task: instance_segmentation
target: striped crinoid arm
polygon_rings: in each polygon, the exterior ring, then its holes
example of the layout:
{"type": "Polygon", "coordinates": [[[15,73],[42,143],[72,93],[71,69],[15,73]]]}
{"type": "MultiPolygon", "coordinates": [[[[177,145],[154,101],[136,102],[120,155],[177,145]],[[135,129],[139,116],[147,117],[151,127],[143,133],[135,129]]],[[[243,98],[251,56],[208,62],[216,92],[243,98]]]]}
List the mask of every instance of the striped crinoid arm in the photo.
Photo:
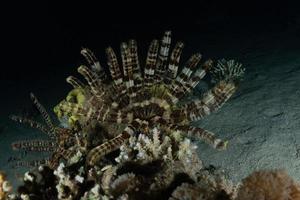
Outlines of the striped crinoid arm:
{"type": "Polygon", "coordinates": [[[156,66],[158,54],[159,47],[159,43],[158,40],[153,40],[150,45],[149,48],[146,60],[146,63],[144,71],[144,85],[146,88],[150,88],[154,83],[156,66]]]}
{"type": "Polygon", "coordinates": [[[197,54],[192,55],[185,65],[181,72],[179,74],[176,78],[174,84],[179,88],[184,86],[185,85],[186,85],[192,74],[196,68],[202,57],[203,56],[199,53],[195,53],[197,54]]]}
{"type": "Polygon", "coordinates": [[[184,105],[181,109],[175,110],[173,111],[172,115],[176,116],[180,115],[184,115],[183,119],[184,119],[190,122],[199,120],[222,107],[227,100],[233,95],[236,90],[236,85],[231,82],[232,83],[227,83],[224,81],[222,81],[218,83],[218,84],[203,95],[202,99],[200,99],[194,100],[189,103],[184,105]]]}
{"type": "Polygon", "coordinates": [[[137,42],[134,40],[129,40],[128,45],[128,47],[130,52],[132,63],[133,73],[133,77],[135,85],[134,91],[136,92],[140,90],[142,86],[142,77],[140,65],[137,51],[137,42]]]}
{"type": "Polygon", "coordinates": [[[61,159],[68,160],[73,156],[74,156],[76,152],[77,151],[73,150],[66,149],[62,147],[57,147],[48,160],[47,165],[52,169],[56,169],[59,164],[61,159]]]}
{"type": "Polygon", "coordinates": [[[59,148],[56,148],[54,153],[52,154],[57,156],[53,156],[50,160],[55,160],[63,158],[64,160],[68,160],[72,158],[77,152],[78,149],[76,148],[72,148],[66,149],[61,147],[57,147],[59,148]]]}
{"type": "Polygon", "coordinates": [[[164,35],[161,41],[161,44],[157,61],[156,66],[155,75],[155,79],[153,80],[157,83],[163,80],[164,80],[165,75],[167,66],[167,64],[169,53],[171,42],[171,31],[165,31],[164,35]]]}
{"type": "Polygon", "coordinates": [[[200,61],[201,59],[201,55],[199,52],[198,54],[194,54],[188,61],[182,70],[176,78],[168,87],[172,96],[176,98],[173,99],[173,103],[176,104],[179,100],[179,99],[183,97],[186,92],[188,91],[187,86],[189,84],[191,77],[192,73],[194,72],[196,67],[200,61]]]}
{"type": "Polygon", "coordinates": [[[182,42],[177,42],[171,54],[168,67],[166,74],[166,76],[164,80],[165,84],[169,84],[173,81],[172,80],[176,78],[178,72],[179,64],[180,59],[181,55],[184,45],[184,43],[182,42]]]}
{"type": "Polygon", "coordinates": [[[204,140],[207,143],[213,147],[217,149],[222,150],[226,149],[228,142],[229,141],[223,141],[215,136],[215,134],[209,131],[202,129],[203,128],[194,127],[187,125],[182,125],[168,124],[167,127],[172,131],[179,131],[182,135],[193,138],[198,139],[204,140]]]}
{"type": "Polygon", "coordinates": [[[160,124],[163,128],[167,130],[167,132],[174,132],[178,131],[182,134],[181,135],[197,139],[203,140],[210,145],[217,149],[222,150],[226,149],[228,141],[223,141],[215,136],[215,134],[209,131],[202,129],[203,128],[194,127],[187,125],[178,125],[175,123],[168,123],[170,122],[163,117],[157,116],[150,121],[150,126],[156,124],[160,124]]]}
{"type": "Polygon", "coordinates": [[[122,44],[121,42],[121,55],[123,67],[123,71],[124,77],[125,85],[127,89],[127,93],[130,98],[131,99],[136,96],[136,92],[134,90],[135,85],[133,75],[133,69],[132,58],[130,50],[127,44],[123,42],[122,44]]]}
{"type": "Polygon", "coordinates": [[[47,166],[48,164],[49,168],[54,169],[56,169],[58,166],[60,162],[60,160],[62,157],[61,151],[60,153],[58,150],[53,153],[48,161],[47,166]]]}
{"type": "Polygon", "coordinates": [[[98,100],[103,101],[104,101],[105,91],[103,88],[101,83],[96,73],[92,71],[87,67],[83,65],[78,68],[78,72],[85,78],[89,85],[92,93],[98,100]]]}
{"type": "Polygon", "coordinates": [[[213,64],[213,61],[210,59],[209,59],[203,63],[201,68],[197,69],[190,79],[185,85],[184,90],[184,94],[191,92],[191,90],[195,88],[196,86],[200,81],[207,73],[211,68],[213,64]]]}
{"type": "Polygon", "coordinates": [[[107,76],[104,70],[101,66],[99,61],[91,50],[87,48],[82,48],[81,53],[84,56],[88,63],[90,68],[95,72],[96,72],[99,77],[99,79],[101,82],[105,82],[107,80],[107,76]]]}
{"type": "MultiPolygon", "coordinates": [[[[171,115],[175,118],[187,121],[195,121],[199,120],[222,107],[227,100],[233,95],[237,88],[237,84],[242,75],[244,71],[240,64],[233,62],[231,64],[236,63],[231,68],[235,66],[239,68],[235,73],[231,73],[236,70],[231,69],[229,72],[229,70],[219,70],[220,74],[216,76],[221,79],[213,88],[209,90],[203,95],[201,99],[192,100],[192,101],[182,106],[182,108],[174,110],[171,115]]],[[[189,85],[194,88],[201,78],[205,75],[207,71],[212,70],[212,61],[208,60],[198,72],[198,69],[194,75],[195,78],[192,78],[189,85]]]]}
{"type": "MultiPolygon", "coordinates": [[[[26,160],[18,161],[14,162],[12,167],[14,168],[18,168],[22,167],[31,168],[39,167],[43,165],[48,165],[50,161],[50,160],[46,158],[46,159],[35,160],[25,161],[26,160]]],[[[52,169],[54,169],[53,167],[52,169]]]]}
{"type": "Polygon", "coordinates": [[[121,70],[115,53],[111,47],[108,47],[106,50],[107,57],[107,61],[109,68],[110,73],[113,81],[113,87],[116,92],[113,96],[112,106],[114,109],[118,109],[120,107],[124,107],[129,104],[129,97],[127,94],[126,86],[124,81],[123,78],[123,74],[121,70]]]}
{"type": "Polygon", "coordinates": [[[50,130],[46,127],[38,122],[37,122],[33,120],[22,117],[17,116],[13,115],[11,115],[10,118],[11,119],[14,121],[21,123],[27,124],[31,127],[37,129],[46,134],[51,138],[55,138],[55,134],[54,134],[55,132],[50,130]]]}
{"type": "Polygon", "coordinates": [[[54,126],[52,121],[49,115],[45,109],[39,102],[38,100],[33,93],[30,93],[30,96],[33,102],[41,114],[48,127],[49,127],[50,131],[54,133],[55,131],[55,126],[54,126]]]}
{"type": "Polygon", "coordinates": [[[107,61],[109,68],[110,74],[115,85],[115,86],[119,93],[124,94],[126,91],[125,86],[123,80],[123,76],[117,59],[116,55],[114,51],[111,47],[108,47],[106,50],[107,57],[107,61]]]}
{"type": "Polygon", "coordinates": [[[26,140],[13,142],[11,145],[13,150],[21,150],[32,151],[41,152],[43,151],[48,152],[52,152],[54,151],[56,147],[56,143],[54,141],[48,140],[41,140],[37,139],[35,140],[26,140]]]}
{"type": "Polygon", "coordinates": [[[151,122],[150,121],[150,126],[154,124],[160,124],[163,129],[167,130],[167,133],[170,133],[178,131],[183,135],[189,137],[203,140],[207,143],[214,147],[214,148],[222,150],[227,148],[226,147],[228,142],[227,141],[223,141],[215,136],[215,134],[209,131],[202,129],[203,128],[194,127],[187,125],[178,125],[175,123],[171,123],[167,120],[162,117],[158,116],[154,118],[153,118],[151,122]]]}
{"type": "Polygon", "coordinates": [[[79,88],[84,88],[86,87],[80,80],[73,76],[70,76],[66,78],[66,82],[73,86],[74,89],[79,88]]]}
{"type": "Polygon", "coordinates": [[[179,81],[175,80],[175,84],[174,84],[170,86],[171,92],[175,98],[174,97],[173,103],[176,103],[183,97],[187,94],[191,92],[205,75],[206,75],[208,71],[212,66],[212,60],[208,59],[210,60],[208,60],[202,64],[202,67],[198,69],[191,75],[187,76],[183,75],[183,77],[186,77],[186,81],[185,79],[181,84],[179,81]]]}
{"type": "Polygon", "coordinates": [[[139,119],[135,119],[132,123],[125,128],[122,133],[110,140],[96,147],[89,152],[87,156],[86,161],[87,165],[91,166],[96,164],[106,155],[118,149],[132,136],[136,133],[136,131],[148,124],[148,122],[139,119]]]}
{"type": "Polygon", "coordinates": [[[90,166],[94,165],[100,161],[104,156],[120,148],[121,145],[125,143],[130,136],[125,130],[124,132],[120,134],[112,139],[94,148],[88,153],[86,163],[90,166]]]}

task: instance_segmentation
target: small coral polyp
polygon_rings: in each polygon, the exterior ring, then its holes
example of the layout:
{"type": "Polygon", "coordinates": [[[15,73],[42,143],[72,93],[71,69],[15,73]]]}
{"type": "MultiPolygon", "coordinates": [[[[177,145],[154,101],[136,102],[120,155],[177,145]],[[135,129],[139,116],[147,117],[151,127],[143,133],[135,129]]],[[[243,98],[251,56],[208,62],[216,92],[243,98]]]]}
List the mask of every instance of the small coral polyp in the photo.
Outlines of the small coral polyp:
{"type": "Polygon", "coordinates": [[[78,72],[83,76],[87,84],[72,76],[67,78],[67,82],[74,87],[65,100],[61,101],[54,109],[59,119],[68,123],[66,128],[54,126],[49,116],[45,110],[32,94],[32,98],[46,121],[47,127],[31,120],[14,116],[13,119],[22,122],[28,123],[32,126],[40,129],[49,135],[51,142],[24,141],[14,143],[14,147],[20,149],[43,151],[53,151],[50,162],[52,167],[56,167],[61,159],[67,160],[79,152],[86,157],[86,165],[91,166],[97,165],[104,156],[118,149],[130,139],[142,133],[146,135],[151,133],[154,128],[159,128],[161,132],[167,135],[175,132],[183,136],[202,139],[217,149],[225,149],[227,142],[216,137],[214,133],[199,127],[190,126],[192,122],[196,121],[217,110],[233,95],[237,88],[237,84],[244,73],[244,68],[233,60],[228,61],[224,60],[217,62],[216,67],[211,59],[201,62],[202,55],[198,52],[190,57],[183,67],[179,67],[181,55],[184,45],[181,41],[176,43],[173,50],[170,50],[171,42],[171,32],[166,30],[161,41],[153,40],[150,45],[144,67],[141,67],[137,51],[137,43],[134,39],[121,44],[121,66],[115,53],[111,47],[106,49],[108,70],[104,70],[97,58],[89,49],[83,49],[81,52],[88,62],[87,66],[83,65],[78,68],[78,72]],[[215,81],[215,85],[204,94],[201,99],[192,100],[183,104],[179,104],[180,100],[190,93],[207,73],[211,73],[215,81]],[[99,139],[95,143],[95,138],[99,139]]]}

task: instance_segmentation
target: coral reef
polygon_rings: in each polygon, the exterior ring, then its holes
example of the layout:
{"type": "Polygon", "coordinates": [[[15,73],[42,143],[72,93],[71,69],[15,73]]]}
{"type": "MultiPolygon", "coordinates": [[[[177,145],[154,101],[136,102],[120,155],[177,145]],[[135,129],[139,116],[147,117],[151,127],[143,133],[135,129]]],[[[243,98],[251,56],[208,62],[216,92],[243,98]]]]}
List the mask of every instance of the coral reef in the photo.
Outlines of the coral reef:
{"type": "Polygon", "coordinates": [[[12,190],[12,186],[11,185],[6,179],[6,175],[2,172],[0,170],[0,200],[4,200],[7,199],[7,198],[9,194],[12,190]]]}
{"type": "Polygon", "coordinates": [[[27,172],[24,176],[24,185],[18,188],[19,195],[8,196],[10,200],[37,199],[53,199],[70,200],[74,199],[87,200],[101,199],[105,200],[112,199],[164,199],[177,200],[181,199],[200,200],[262,200],[266,199],[271,200],[298,200],[300,196],[300,185],[294,181],[282,170],[257,171],[246,178],[240,184],[234,185],[224,174],[222,170],[211,167],[205,168],[197,155],[195,145],[186,138],[178,138],[175,132],[168,137],[155,129],[149,131],[154,134],[148,135],[141,134],[138,138],[131,137],[129,143],[122,145],[120,153],[116,156],[112,156],[98,165],[91,167],[85,164],[84,158],[80,158],[78,162],[71,164],[60,163],[56,169],[52,169],[46,166],[42,166],[31,172],[27,172]]]}
{"type": "Polygon", "coordinates": [[[77,163],[69,164],[62,163],[54,170],[46,166],[42,167],[35,171],[26,173],[24,177],[24,185],[18,189],[20,194],[17,200],[25,196],[34,199],[38,198],[47,199],[89,199],[166,199],[176,199],[180,193],[187,192],[186,196],[202,194],[210,197],[223,196],[229,199],[235,190],[230,181],[227,181],[221,171],[215,170],[210,170],[203,168],[202,162],[197,155],[196,146],[186,138],[178,137],[176,133],[172,134],[168,136],[158,131],[158,129],[152,129],[149,135],[140,134],[138,138],[132,136],[129,140],[130,142],[121,146],[121,150],[118,156],[109,158],[98,165],[91,167],[84,164],[84,159],[80,159],[77,163]]]}
{"type": "Polygon", "coordinates": [[[17,141],[12,144],[13,149],[23,149],[29,151],[47,151],[52,152],[50,159],[39,161],[23,162],[19,165],[40,166],[25,174],[23,186],[19,187],[18,194],[10,199],[61,199],[65,200],[76,199],[182,199],[182,194],[188,199],[233,199],[236,188],[223,176],[221,171],[205,169],[196,152],[197,147],[190,139],[201,139],[217,149],[226,149],[227,142],[216,137],[214,133],[199,127],[192,126],[192,122],[199,120],[217,110],[233,95],[244,72],[242,65],[232,60],[228,61],[222,60],[217,62],[217,67],[210,59],[199,65],[202,55],[196,52],[180,69],[179,64],[182,50],[184,46],[182,42],[176,43],[174,49],[170,52],[171,40],[171,31],[166,31],[161,41],[153,40],[150,45],[144,67],[141,67],[137,52],[137,44],[135,40],[130,40],[121,44],[121,67],[112,48],[107,48],[108,70],[104,70],[93,53],[88,49],[84,48],[81,52],[88,62],[88,67],[83,65],[78,68],[78,72],[83,76],[87,84],[72,76],[67,78],[67,82],[73,86],[67,97],[54,107],[54,111],[61,123],[59,127],[54,125],[49,115],[33,94],[30,96],[44,120],[46,125],[25,117],[11,116],[13,120],[38,128],[48,136],[50,140],[39,140],[17,141]],[[201,99],[194,99],[183,103],[179,101],[188,96],[206,74],[211,74],[215,84],[203,94],[201,99]]]}

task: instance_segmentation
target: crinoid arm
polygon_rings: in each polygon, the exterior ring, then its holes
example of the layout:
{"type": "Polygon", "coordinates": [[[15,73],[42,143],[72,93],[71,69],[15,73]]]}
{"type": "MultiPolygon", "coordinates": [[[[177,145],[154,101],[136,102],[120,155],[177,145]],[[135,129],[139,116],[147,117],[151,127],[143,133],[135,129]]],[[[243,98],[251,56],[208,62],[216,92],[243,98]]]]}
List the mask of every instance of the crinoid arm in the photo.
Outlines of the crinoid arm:
{"type": "MultiPolygon", "coordinates": [[[[212,63],[210,62],[204,65],[204,69],[212,71],[213,75],[213,79],[217,82],[214,87],[209,90],[203,95],[201,99],[192,100],[192,101],[185,104],[178,109],[173,110],[171,114],[173,116],[190,122],[199,120],[213,112],[217,111],[219,109],[223,106],[225,102],[229,100],[231,96],[235,93],[239,81],[242,77],[245,70],[242,65],[232,60],[227,62],[223,59],[221,63],[228,63],[221,65],[218,61],[217,70],[210,66],[212,63]]],[[[190,80],[190,82],[195,82],[190,84],[192,89],[205,74],[205,70],[196,72],[194,76],[196,81],[190,80]]],[[[190,89],[187,90],[190,91],[190,89]]]]}
{"type": "Polygon", "coordinates": [[[221,81],[211,89],[205,93],[201,99],[192,100],[191,102],[184,105],[179,109],[173,111],[172,115],[176,116],[177,115],[183,115],[182,118],[184,118],[188,121],[192,122],[193,121],[197,121],[222,107],[227,100],[233,95],[236,90],[236,85],[231,82],[232,83],[227,83],[223,81],[221,81]]]}
{"type": "Polygon", "coordinates": [[[228,141],[223,141],[215,136],[215,134],[207,130],[197,127],[195,127],[187,125],[178,125],[174,123],[169,123],[168,121],[161,117],[157,116],[158,117],[153,118],[151,122],[151,124],[159,124],[166,129],[168,133],[180,132],[181,135],[197,139],[200,139],[204,141],[216,149],[222,150],[226,149],[228,141]]]}
{"type": "Polygon", "coordinates": [[[105,82],[107,80],[107,76],[104,70],[101,66],[99,61],[91,50],[87,48],[82,48],[81,53],[84,56],[88,63],[90,68],[95,72],[96,72],[99,77],[99,79],[101,82],[105,82]]]}
{"type": "Polygon", "coordinates": [[[169,83],[171,84],[166,84],[166,88],[167,87],[169,91],[167,101],[172,105],[177,105],[178,101],[180,100],[191,92],[205,75],[206,75],[208,71],[212,66],[212,60],[208,60],[203,63],[200,68],[197,66],[201,58],[201,54],[198,53],[191,56],[187,63],[185,65],[182,71],[178,74],[176,72],[176,77],[169,83]]]}
{"type": "Polygon", "coordinates": [[[53,153],[48,161],[48,165],[51,169],[55,169],[59,164],[60,160],[62,157],[61,152],[60,154],[58,149],[57,151],[56,151],[53,153]]]}
{"type": "Polygon", "coordinates": [[[91,166],[94,165],[100,161],[102,157],[120,148],[120,146],[124,144],[128,139],[136,133],[139,128],[143,127],[143,125],[148,122],[146,122],[139,119],[135,119],[132,123],[125,128],[122,133],[110,140],[92,149],[88,154],[86,159],[86,163],[91,166]]]}
{"type": "Polygon", "coordinates": [[[52,132],[47,128],[49,127],[46,127],[40,123],[30,119],[14,115],[11,115],[10,118],[11,120],[21,123],[27,124],[31,127],[37,129],[46,134],[51,138],[55,137],[54,136],[53,132],[52,132]]]}
{"type": "Polygon", "coordinates": [[[135,85],[133,77],[133,67],[132,58],[130,50],[128,46],[124,41],[122,44],[121,42],[121,54],[123,69],[124,79],[127,92],[128,95],[130,99],[130,101],[132,101],[132,97],[133,99],[136,95],[134,88],[135,88],[135,85]]]}
{"type": "Polygon", "coordinates": [[[79,88],[84,88],[84,84],[79,80],[75,77],[74,76],[70,76],[66,79],[67,83],[68,83],[72,85],[74,89],[79,88]]]}
{"type": "Polygon", "coordinates": [[[176,125],[172,125],[171,127],[170,125],[170,129],[174,131],[180,131],[183,136],[186,136],[197,139],[201,139],[202,140],[209,144],[216,149],[222,150],[226,149],[228,142],[229,141],[223,141],[215,136],[215,134],[209,131],[198,127],[194,127],[185,125],[180,126],[176,125]]]}
{"type": "Polygon", "coordinates": [[[136,92],[140,90],[142,86],[142,77],[140,65],[139,61],[138,52],[137,54],[138,49],[136,40],[131,39],[128,43],[128,46],[130,53],[132,65],[133,74],[134,86],[134,92],[136,92]]]}
{"type": "Polygon", "coordinates": [[[164,80],[165,84],[170,84],[172,80],[176,78],[177,76],[179,65],[179,63],[183,47],[184,47],[184,43],[182,42],[177,42],[171,54],[170,59],[168,66],[168,68],[166,72],[166,76],[164,80]]]}
{"type": "Polygon", "coordinates": [[[46,152],[50,152],[54,151],[56,146],[55,142],[47,140],[41,140],[37,139],[35,140],[26,140],[13,142],[11,145],[13,149],[14,150],[18,150],[33,151],[40,152],[44,151],[46,152]]]}
{"type": "Polygon", "coordinates": [[[91,91],[95,96],[97,99],[102,100],[103,100],[104,90],[98,77],[96,73],[95,73],[87,67],[83,65],[78,68],[78,72],[84,76],[84,77],[87,81],[91,89],[91,91]]]}
{"type": "Polygon", "coordinates": [[[10,118],[15,121],[22,123],[29,124],[32,128],[36,128],[47,134],[49,136],[49,140],[42,139],[26,140],[13,142],[12,145],[13,150],[37,151],[39,152],[43,151],[52,153],[52,158],[46,162],[42,161],[21,161],[16,165],[25,166],[35,166],[35,162],[37,165],[44,164],[49,164],[50,162],[58,164],[61,157],[67,159],[67,155],[68,150],[75,142],[75,137],[72,133],[72,130],[59,127],[55,126],[52,121],[49,115],[46,111],[44,107],[40,104],[36,97],[31,93],[30,96],[37,108],[40,112],[43,118],[46,123],[46,126],[38,122],[25,118],[12,115],[10,118]]]}
{"type": "Polygon", "coordinates": [[[166,71],[169,52],[171,44],[171,31],[165,31],[165,32],[162,39],[161,40],[161,44],[157,60],[156,61],[155,80],[154,78],[155,83],[159,83],[159,82],[164,80],[165,75],[166,71]]]}
{"type": "Polygon", "coordinates": [[[27,161],[23,160],[15,162],[13,166],[13,168],[25,167],[30,168],[38,167],[42,165],[48,165],[49,163],[49,159],[42,159],[38,160],[33,160],[27,161]]]}
{"type": "Polygon", "coordinates": [[[39,102],[38,100],[33,93],[30,93],[30,96],[33,102],[34,103],[41,114],[44,120],[49,128],[51,132],[54,132],[54,128],[55,129],[52,121],[49,115],[45,109],[39,102]]]}
{"type": "Polygon", "coordinates": [[[91,166],[95,165],[96,164],[106,155],[120,148],[121,145],[124,144],[129,137],[127,134],[128,133],[122,133],[120,134],[114,138],[94,148],[88,153],[86,163],[91,166]]]}
{"type": "Polygon", "coordinates": [[[47,126],[45,126],[40,123],[27,118],[21,117],[15,115],[11,115],[10,118],[13,120],[18,122],[27,124],[34,128],[38,129],[47,134],[49,137],[54,138],[55,136],[55,127],[49,115],[46,111],[44,107],[40,104],[38,100],[33,93],[30,93],[30,96],[34,104],[39,111],[47,126]]]}

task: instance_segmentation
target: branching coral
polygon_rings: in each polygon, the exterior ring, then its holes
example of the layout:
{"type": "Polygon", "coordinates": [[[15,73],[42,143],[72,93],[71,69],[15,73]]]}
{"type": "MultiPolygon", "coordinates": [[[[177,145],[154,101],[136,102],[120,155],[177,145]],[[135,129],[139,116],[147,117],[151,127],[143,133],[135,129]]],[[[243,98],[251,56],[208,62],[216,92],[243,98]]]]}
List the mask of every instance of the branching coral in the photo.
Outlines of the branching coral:
{"type": "MultiPolygon", "coordinates": [[[[49,199],[58,197],[58,199],[141,199],[168,199],[172,200],[185,199],[218,200],[218,199],[229,200],[267,199],[274,200],[280,199],[294,200],[298,200],[300,196],[300,185],[294,181],[282,170],[266,171],[262,171],[256,172],[244,179],[241,185],[234,185],[226,179],[221,170],[217,170],[213,168],[204,168],[196,153],[195,145],[187,138],[178,137],[178,133],[174,132],[168,136],[155,128],[150,130],[148,136],[141,133],[137,138],[133,136],[129,139],[129,143],[122,145],[119,155],[110,160],[102,161],[100,165],[91,168],[83,164],[84,160],[80,159],[67,167],[62,163],[53,171],[47,167],[40,167],[38,172],[30,173],[26,173],[24,179],[25,185],[19,188],[20,197],[40,197],[43,199],[49,199]]],[[[19,196],[11,199],[15,199],[19,200],[19,196]]]]}
{"type": "Polygon", "coordinates": [[[141,133],[137,139],[132,136],[129,143],[122,146],[119,156],[115,160],[119,161],[115,163],[114,159],[102,162],[103,167],[95,166],[91,168],[85,165],[83,159],[66,167],[62,162],[54,171],[46,167],[42,167],[37,171],[25,175],[25,185],[18,191],[24,196],[57,195],[58,199],[86,199],[94,197],[100,199],[119,199],[123,198],[132,199],[139,199],[142,197],[148,199],[164,199],[170,196],[173,190],[182,183],[194,184],[203,179],[204,175],[200,176],[202,167],[202,163],[197,156],[195,146],[185,138],[175,139],[172,134],[167,136],[156,129],[149,130],[151,134],[147,136],[141,133]],[[53,180],[53,185],[40,181],[44,179],[49,180],[53,180]],[[33,185],[36,185],[33,191],[33,185]],[[185,161],[190,160],[190,162],[185,161]]]}

